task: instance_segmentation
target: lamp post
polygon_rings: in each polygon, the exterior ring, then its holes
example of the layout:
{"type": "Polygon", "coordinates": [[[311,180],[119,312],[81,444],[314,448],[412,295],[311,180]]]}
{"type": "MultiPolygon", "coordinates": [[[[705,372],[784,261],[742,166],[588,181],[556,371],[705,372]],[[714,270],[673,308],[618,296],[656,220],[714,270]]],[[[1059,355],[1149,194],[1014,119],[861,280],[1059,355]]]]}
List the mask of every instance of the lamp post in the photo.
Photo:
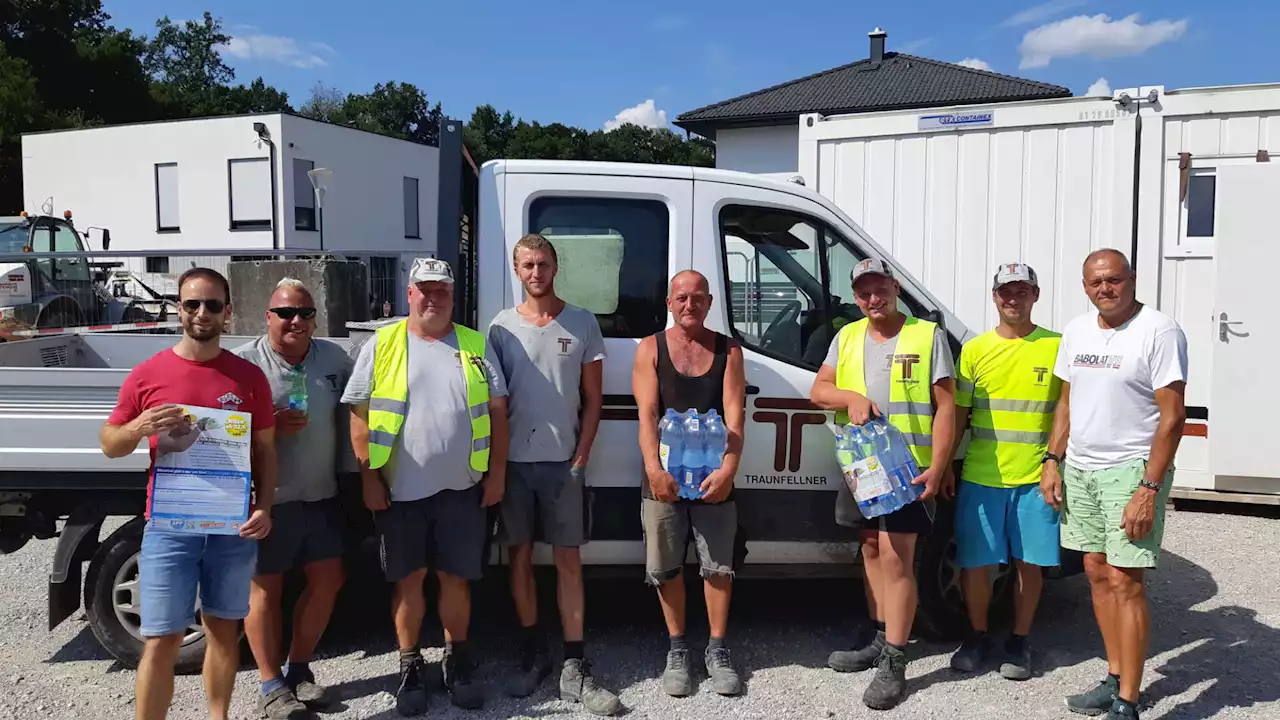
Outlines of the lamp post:
{"type": "Polygon", "coordinates": [[[323,198],[329,184],[334,171],[328,168],[315,168],[307,172],[314,191],[316,202],[317,221],[319,233],[320,251],[324,250],[323,198]]]}

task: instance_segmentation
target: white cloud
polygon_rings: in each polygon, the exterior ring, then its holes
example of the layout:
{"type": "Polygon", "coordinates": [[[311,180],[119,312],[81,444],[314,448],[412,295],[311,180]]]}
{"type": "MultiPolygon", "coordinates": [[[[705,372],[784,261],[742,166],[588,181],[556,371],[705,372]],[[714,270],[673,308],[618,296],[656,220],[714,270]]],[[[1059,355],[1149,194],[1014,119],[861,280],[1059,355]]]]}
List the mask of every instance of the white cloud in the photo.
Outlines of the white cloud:
{"type": "Polygon", "coordinates": [[[666,111],[657,109],[653,99],[648,99],[635,106],[624,109],[618,113],[614,119],[605,122],[604,127],[605,132],[614,130],[626,124],[632,124],[647,128],[660,128],[668,126],[666,111]]]}
{"type": "Polygon", "coordinates": [[[896,48],[885,48],[890,51],[895,50],[909,54],[917,52],[921,50],[932,42],[933,37],[925,37],[906,42],[896,48]]]}
{"type": "Polygon", "coordinates": [[[1139,23],[1139,15],[1135,13],[1119,20],[1113,20],[1105,14],[1091,16],[1079,15],[1035,28],[1025,35],[1020,46],[1021,69],[1047,67],[1053,59],[1084,55],[1097,59],[1103,59],[1140,54],[1158,45],[1178,39],[1186,32],[1188,23],[1186,19],[1176,21],[1164,19],[1145,24],[1139,23]]]}
{"type": "Polygon", "coordinates": [[[1043,22],[1054,16],[1071,9],[1087,4],[1088,0],[1049,0],[1049,1],[1036,5],[1014,14],[1001,23],[1001,27],[1014,27],[1039,23],[1043,22]]]}
{"type": "Polygon", "coordinates": [[[989,63],[980,59],[970,57],[959,61],[955,64],[965,67],[978,70],[987,71],[992,71],[992,68],[989,63]]]}
{"type": "Polygon", "coordinates": [[[326,56],[331,57],[336,54],[335,50],[327,44],[318,42],[302,43],[292,38],[262,34],[242,34],[234,36],[224,48],[225,52],[234,57],[244,59],[254,59],[275,62],[303,69],[311,69],[329,66],[326,56]]]}
{"type": "Polygon", "coordinates": [[[1104,77],[1100,77],[1095,82],[1090,85],[1085,94],[1087,96],[1093,96],[1112,97],[1113,93],[1109,81],[1104,77]]]}

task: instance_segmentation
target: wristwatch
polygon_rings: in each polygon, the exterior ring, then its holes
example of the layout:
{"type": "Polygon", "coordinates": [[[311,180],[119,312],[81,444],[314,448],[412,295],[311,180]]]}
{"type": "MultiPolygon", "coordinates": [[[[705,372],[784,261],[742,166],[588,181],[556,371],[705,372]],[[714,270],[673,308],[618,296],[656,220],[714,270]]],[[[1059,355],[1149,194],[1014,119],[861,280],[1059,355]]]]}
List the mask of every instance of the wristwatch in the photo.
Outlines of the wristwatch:
{"type": "Polygon", "coordinates": [[[1148,479],[1142,478],[1139,483],[1140,487],[1146,488],[1157,492],[1161,489],[1161,485],[1147,480],[1148,479]]]}
{"type": "Polygon", "coordinates": [[[1057,455],[1050,452],[1045,452],[1042,458],[1041,462],[1042,466],[1047,461],[1051,460],[1060,465],[1062,460],[1060,456],[1057,455]]]}

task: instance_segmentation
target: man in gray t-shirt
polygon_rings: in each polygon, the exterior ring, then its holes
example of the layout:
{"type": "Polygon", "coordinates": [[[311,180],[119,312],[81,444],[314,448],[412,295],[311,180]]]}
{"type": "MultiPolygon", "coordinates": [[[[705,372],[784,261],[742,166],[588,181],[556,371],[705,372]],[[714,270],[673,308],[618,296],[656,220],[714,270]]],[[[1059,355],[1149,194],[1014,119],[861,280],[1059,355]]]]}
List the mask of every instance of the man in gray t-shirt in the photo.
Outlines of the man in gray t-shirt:
{"type": "Polygon", "coordinates": [[[520,239],[513,250],[513,266],[527,297],[520,306],[500,312],[489,326],[489,342],[509,383],[511,432],[506,494],[500,508],[500,541],[508,546],[513,598],[522,632],[520,670],[511,676],[506,692],[519,698],[532,694],[551,669],[539,624],[531,545],[538,538],[553,546],[553,555],[560,579],[559,605],[565,649],[560,679],[561,698],[581,702],[595,715],[613,715],[621,706],[616,695],[597,685],[584,658],[583,639],[584,595],[579,547],[587,542],[586,520],[590,500],[585,488],[585,469],[601,416],[604,343],[596,317],[590,311],[568,304],[556,295],[554,281],[559,262],[554,246],[541,235],[531,234],[520,239]],[[541,524],[541,538],[535,530],[541,524]]]}
{"type": "Polygon", "coordinates": [[[918,537],[933,530],[934,499],[954,452],[955,401],[954,364],[944,332],[927,321],[905,316],[898,307],[900,288],[892,269],[885,261],[869,257],[854,267],[850,279],[855,302],[867,319],[845,326],[834,341],[811,389],[811,401],[823,409],[847,412],[851,423],[862,425],[876,415],[907,421],[904,433],[916,456],[921,475],[914,481],[925,486],[921,499],[861,524],[861,513],[846,483],[840,483],[837,492],[836,521],[843,525],[862,525],[864,574],[871,624],[854,650],[832,652],[827,664],[838,671],[857,672],[878,665],[881,669],[863,694],[864,705],[883,710],[896,706],[906,697],[906,647],[915,611],[914,555],[918,537]],[[927,380],[912,370],[927,359],[930,369],[927,380]],[[857,343],[862,342],[862,358],[857,357],[857,343]],[[903,393],[895,398],[893,388],[900,387],[903,393]],[[926,432],[924,414],[931,414],[926,432]],[[860,360],[861,384],[856,375],[860,360]]]}
{"type": "Polygon", "coordinates": [[[314,339],[316,306],[310,293],[300,280],[282,279],[268,302],[266,334],[232,351],[262,369],[270,384],[276,415],[278,469],[272,533],[260,541],[245,631],[261,676],[260,710],[268,717],[285,717],[326,701],[326,690],[316,682],[308,666],[316,646],[327,625],[336,595],[344,582],[344,517],[336,497],[338,456],[345,444],[346,412],[339,401],[353,366],[347,352],[332,342],[314,339]],[[295,615],[299,620],[287,656],[282,658],[280,617],[284,572],[301,567],[306,574],[307,590],[299,599],[295,615]]]}

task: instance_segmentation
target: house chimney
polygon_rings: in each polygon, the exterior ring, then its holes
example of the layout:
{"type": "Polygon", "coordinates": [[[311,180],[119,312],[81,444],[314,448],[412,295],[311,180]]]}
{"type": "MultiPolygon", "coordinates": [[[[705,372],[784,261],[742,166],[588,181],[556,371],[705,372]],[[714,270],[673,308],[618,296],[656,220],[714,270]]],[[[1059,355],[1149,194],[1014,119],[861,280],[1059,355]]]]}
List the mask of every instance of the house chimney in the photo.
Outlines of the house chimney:
{"type": "Polygon", "coordinates": [[[869,59],[872,64],[879,64],[884,59],[885,43],[887,33],[878,27],[868,34],[870,39],[870,54],[869,59]]]}

